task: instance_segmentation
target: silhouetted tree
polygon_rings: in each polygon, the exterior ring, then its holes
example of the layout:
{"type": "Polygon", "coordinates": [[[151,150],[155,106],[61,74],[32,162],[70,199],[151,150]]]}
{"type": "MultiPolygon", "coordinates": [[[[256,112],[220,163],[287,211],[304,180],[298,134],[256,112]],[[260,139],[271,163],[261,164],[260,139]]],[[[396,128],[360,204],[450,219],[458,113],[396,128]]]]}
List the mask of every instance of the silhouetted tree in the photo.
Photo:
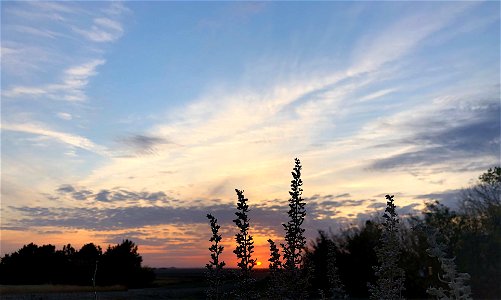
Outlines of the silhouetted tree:
{"type": "Polygon", "coordinates": [[[58,276],[61,269],[60,264],[56,257],[55,246],[51,245],[44,245],[40,247],[33,243],[24,246],[19,250],[11,254],[12,255],[7,254],[2,258],[1,265],[1,277],[2,283],[8,283],[15,284],[19,283],[30,284],[53,283],[57,282],[58,276]]]}
{"type": "Polygon", "coordinates": [[[459,228],[454,248],[454,253],[459,270],[470,273],[472,293],[476,298],[501,298],[501,256],[501,167],[497,166],[489,169],[479,177],[478,183],[464,190],[459,210],[460,220],[455,226],[459,228]]]}
{"type": "Polygon", "coordinates": [[[88,284],[94,284],[94,279],[98,280],[97,279],[97,274],[95,279],[94,273],[97,265],[102,255],[102,251],[101,247],[96,245],[92,243],[88,243],[83,245],[79,251],[75,253],[74,258],[74,267],[77,272],[75,272],[75,276],[78,276],[78,282],[88,284]]]}
{"type": "Polygon", "coordinates": [[[109,246],[99,261],[99,268],[97,272],[97,282],[99,285],[106,284],[122,284],[131,287],[136,287],[143,286],[154,278],[154,274],[150,268],[141,268],[142,258],[137,251],[137,245],[133,242],[125,238],[121,243],[114,246],[109,246]]]}
{"type": "Polygon", "coordinates": [[[305,263],[312,266],[313,273],[310,279],[311,292],[321,291],[322,298],[337,299],[344,299],[347,297],[344,285],[340,277],[337,262],[337,258],[339,251],[333,239],[328,237],[324,231],[319,230],[319,236],[311,245],[311,249],[306,250],[305,263]]]}
{"type": "Polygon", "coordinates": [[[414,298],[423,299],[427,298],[426,288],[430,286],[436,286],[439,282],[438,278],[435,273],[440,269],[440,263],[435,259],[429,256],[426,251],[429,246],[426,232],[416,229],[423,225],[423,219],[419,216],[411,216],[405,221],[408,221],[400,226],[400,235],[402,239],[402,250],[400,258],[400,265],[405,271],[406,280],[405,281],[405,294],[407,298],[414,298]]]}
{"type": "Polygon", "coordinates": [[[77,252],[70,244],[64,245],[62,250],[56,250],[54,245],[37,246],[34,242],[24,246],[14,253],[5,255],[0,262],[0,284],[43,284],[47,283],[58,284],[72,284],[91,285],[95,270],[96,262],[102,260],[103,264],[99,276],[98,285],[115,284],[122,284],[132,287],[138,287],[145,286],[153,282],[155,276],[152,269],[141,266],[142,258],[137,252],[137,246],[129,240],[125,240],[120,244],[109,248],[103,256],[100,247],[91,243],[85,245],[77,252]]]}
{"type": "MultiPolygon", "coordinates": [[[[405,289],[401,296],[422,299],[427,297],[426,290],[430,287],[441,288],[447,292],[449,283],[455,286],[449,279],[462,272],[471,274],[470,284],[473,297],[481,299],[501,299],[501,230],[501,216],[499,207],[501,168],[495,166],[479,177],[479,182],[471,187],[464,190],[462,196],[459,200],[460,208],[456,211],[438,202],[429,202],[420,216],[411,216],[401,223],[396,224],[400,255],[396,266],[404,271],[406,279],[404,283],[405,289]],[[429,233],[415,229],[421,227],[436,228],[440,234],[439,242],[442,246],[444,260],[439,261],[436,257],[431,257],[426,250],[431,247],[429,241],[429,233]],[[450,261],[454,256],[458,271],[450,268],[450,261]],[[439,280],[440,273],[440,278],[449,282],[445,284],[439,280]],[[449,271],[449,278],[442,277],[449,271]],[[443,266],[448,271],[441,271],[443,266]]],[[[366,221],[364,225],[343,230],[330,238],[321,234],[309,250],[305,263],[313,265],[314,276],[311,280],[312,292],[324,288],[323,296],[327,296],[327,267],[328,261],[327,240],[335,241],[336,249],[336,260],[340,277],[344,282],[347,293],[354,298],[365,298],[369,296],[366,283],[377,281],[371,266],[378,264],[375,249],[379,248],[381,236],[380,220],[377,218],[366,221]]]]}
{"type": "Polygon", "coordinates": [[[376,222],[367,219],[364,225],[360,229],[354,228],[342,234],[342,236],[345,240],[343,247],[345,251],[341,252],[338,259],[341,277],[345,279],[346,286],[348,294],[353,297],[368,298],[368,293],[367,282],[372,282],[375,278],[372,266],[378,263],[374,249],[379,242],[381,231],[376,222]]]}

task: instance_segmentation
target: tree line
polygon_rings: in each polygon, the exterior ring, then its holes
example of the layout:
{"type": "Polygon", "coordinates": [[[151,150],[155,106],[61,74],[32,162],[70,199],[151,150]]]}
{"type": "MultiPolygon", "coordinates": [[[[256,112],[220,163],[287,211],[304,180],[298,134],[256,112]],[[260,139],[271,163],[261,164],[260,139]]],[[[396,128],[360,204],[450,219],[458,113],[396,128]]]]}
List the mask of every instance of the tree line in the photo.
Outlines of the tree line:
{"type": "Polygon", "coordinates": [[[482,174],[475,185],[463,190],[457,209],[453,210],[437,201],[427,203],[421,214],[403,218],[398,217],[395,196],[386,195],[387,204],[384,213],[369,220],[359,226],[344,229],[335,234],[319,231],[317,238],[307,246],[304,238],[302,225],[306,214],[306,206],[302,195],[301,165],[297,158],[292,174],[288,216],[290,220],[284,224],[284,243],[278,246],[270,239],[269,275],[264,286],[255,282],[253,274],[253,241],[250,229],[250,221],[247,214],[250,210],[242,191],[237,190],[237,207],[235,223],[240,231],[235,236],[237,246],[234,252],[239,260],[237,276],[224,269],[225,263],[219,257],[224,250],[217,220],[212,214],[208,215],[212,232],[210,252],[211,259],[207,265],[208,299],[254,299],[258,298],[275,299],[337,299],[360,298],[383,299],[425,298],[448,299],[501,299],[501,207],[501,167],[495,167],[482,174]]]}
{"type": "Polygon", "coordinates": [[[64,284],[87,285],[124,285],[128,287],[142,287],[150,285],[156,277],[152,269],[142,266],[142,257],[137,251],[137,247],[134,242],[126,239],[120,243],[109,247],[103,252],[101,247],[92,243],[85,244],[78,251],[70,244],[65,245],[62,250],[56,250],[55,246],[50,244],[39,246],[33,243],[24,246],[16,252],[8,254],[1,258],[0,267],[0,284],[64,284]]]}

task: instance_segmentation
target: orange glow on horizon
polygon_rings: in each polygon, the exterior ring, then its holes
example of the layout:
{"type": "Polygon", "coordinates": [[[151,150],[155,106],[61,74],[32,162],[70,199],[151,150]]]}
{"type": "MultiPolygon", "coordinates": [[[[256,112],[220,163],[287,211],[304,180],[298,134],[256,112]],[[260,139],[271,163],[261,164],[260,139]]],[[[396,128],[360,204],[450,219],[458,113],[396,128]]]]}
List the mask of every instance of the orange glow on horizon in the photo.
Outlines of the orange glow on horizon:
{"type": "MultiPolygon", "coordinates": [[[[49,227],[41,228],[39,232],[27,231],[21,233],[15,230],[8,230],[2,231],[1,246],[1,256],[12,253],[33,242],[39,246],[50,244],[56,246],[56,250],[61,250],[64,245],[70,244],[78,251],[84,244],[91,243],[100,246],[104,253],[109,245],[113,245],[124,239],[128,239],[137,244],[139,253],[143,258],[143,265],[152,267],[202,268],[210,261],[210,255],[208,250],[210,233],[207,229],[206,237],[202,237],[185,234],[185,230],[193,227],[194,225],[183,227],[171,225],[158,225],[156,226],[146,226],[135,230],[142,232],[141,239],[145,241],[160,239],[166,239],[156,244],[145,244],[136,237],[129,235],[130,230],[125,229],[119,230],[97,231],[80,229],[76,230],[61,230],[61,228],[49,227]]],[[[267,268],[267,261],[269,254],[268,238],[278,240],[273,232],[265,230],[255,230],[254,235],[255,247],[251,257],[256,260],[255,269],[267,268]]],[[[234,237],[228,233],[223,233],[223,242],[224,250],[220,258],[226,262],[226,268],[237,268],[238,259],[233,252],[236,246],[234,237]]],[[[200,224],[198,229],[203,230],[206,224],[200,224]]]]}

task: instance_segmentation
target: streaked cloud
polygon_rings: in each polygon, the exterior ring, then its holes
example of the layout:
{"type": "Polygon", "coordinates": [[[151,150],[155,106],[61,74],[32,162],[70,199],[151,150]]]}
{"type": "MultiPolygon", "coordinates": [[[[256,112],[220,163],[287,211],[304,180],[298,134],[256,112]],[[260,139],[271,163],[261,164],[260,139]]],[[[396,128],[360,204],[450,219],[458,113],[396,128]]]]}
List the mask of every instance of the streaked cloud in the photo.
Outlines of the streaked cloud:
{"type": "Polygon", "coordinates": [[[366,72],[372,72],[386,64],[408,54],[412,51],[421,46],[421,42],[434,33],[447,26],[463,13],[477,4],[463,2],[453,7],[437,7],[432,10],[419,8],[413,13],[402,18],[388,26],[377,34],[369,34],[360,40],[358,48],[354,51],[353,58],[353,67],[348,70],[348,73],[354,75],[366,72]],[[412,30],[412,34],[408,33],[412,30]]]}
{"type": "Polygon", "coordinates": [[[106,62],[101,59],[97,59],[78,65],[73,66],[65,70],[64,71],[60,82],[38,87],[22,86],[15,86],[3,92],[3,96],[8,98],[29,97],[39,98],[41,97],[55,100],[78,101],[83,101],[87,98],[84,91],[85,88],[89,82],[89,78],[97,74],[96,69],[98,66],[103,64],[106,62]]]}
{"type": "Polygon", "coordinates": [[[395,92],[396,89],[382,89],[384,90],[377,91],[362,97],[358,100],[361,101],[361,102],[373,100],[379,98],[380,98],[389,94],[395,92]]]}
{"type": "Polygon", "coordinates": [[[2,93],[3,98],[30,99],[28,98],[74,101],[81,101],[88,100],[85,91],[91,77],[97,75],[97,67],[105,63],[99,44],[104,41],[110,42],[115,41],[121,37],[124,31],[120,14],[128,11],[122,4],[107,3],[103,8],[95,10],[88,9],[88,5],[69,2],[26,2],[24,3],[12,3],[5,6],[5,12],[8,17],[2,24],[4,28],[2,38],[2,68],[4,73],[18,79],[17,81],[5,80],[3,84],[2,93]],[[85,36],[97,44],[88,43],[82,46],[81,35],[85,36]],[[92,24],[87,25],[89,17],[92,24]]]}
{"type": "Polygon", "coordinates": [[[41,29],[34,27],[19,25],[14,25],[10,27],[11,30],[15,30],[21,34],[26,34],[47,38],[54,39],[61,35],[60,33],[46,29],[41,29]]]}
{"type": "Polygon", "coordinates": [[[76,147],[98,154],[103,155],[107,155],[107,151],[105,147],[96,144],[87,138],[80,136],[72,134],[57,131],[45,128],[42,124],[34,124],[26,123],[14,124],[10,124],[2,123],[1,130],[28,133],[28,134],[45,136],[53,139],[61,143],[69,145],[76,147]]]}
{"type": "Polygon", "coordinates": [[[499,102],[494,98],[490,100],[473,99],[464,102],[459,108],[451,107],[457,103],[451,103],[431,113],[422,114],[418,111],[413,113],[418,117],[401,119],[393,124],[383,125],[397,131],[408,127],[411,134],[403,137],[399,140],[393,140],[391,146],[403,146],[406,151],[375,161],[371,166],[378,170],[428,168],[432,166],[441,166],[446,162],[451,162],[453,172],[467,169],[480,171],[486,170],[499,155],[501,128],[499,116],[501,112],[499,102]]]}
{"type": "Polygon", "coordinates": [[[459,201],[462,197],[465,191],[461,189],[455,189],[453,190],[447,190],[421,195],[416,196],[417,199],[422,199],[429,202],[434,201],[438,201],[442,204],[454,210],[459,209],[459,201]]]}
{"type": "Polygon", "coordinates": [[[123,29],[120,23],[107,18],[97,18],[93,20],[93,24],[90,29],[81,29],[76,27],[72,27],[74,31],[79,34],[91,41],[100,43],[105,42],[111,42],[116,40],[121,37],[123,33],[123,29]]]}

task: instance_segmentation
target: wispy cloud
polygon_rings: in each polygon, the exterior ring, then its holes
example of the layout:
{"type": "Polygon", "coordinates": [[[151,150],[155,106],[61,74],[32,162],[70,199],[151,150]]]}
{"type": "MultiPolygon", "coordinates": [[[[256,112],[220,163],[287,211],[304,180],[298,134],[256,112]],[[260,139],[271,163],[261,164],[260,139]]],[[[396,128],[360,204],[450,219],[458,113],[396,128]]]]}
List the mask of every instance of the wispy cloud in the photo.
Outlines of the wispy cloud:
{"type": "Polygon", "coordinates": [[[72,120],[73,116],[71,114],[64,112],[61,112],[57,113],[57,115],[60,119],[67,120],[67,121],[72,120]]]}
{"type": "Polygon", "coordinates": [[[72,134],[51,130],[46,128],[42,125],[37,123],[37,124],[24,123],[18,124],[12,124],[2,123],[1,130],[8,131],[13,131],[26,133],[36,135],[40,135],[48,137],[62,143],[83,149],[98,154],[103,155],[107,155],[107,151],[105,147],[96,144],[87,138],[72,134]]]}
{"type": "Polygon", "coordinates": [[[353,55],[353,65],[348,71],[349,74],[355,75],[367,72],[371,72],[387,63],[394,61],[408,54],[422,43],[429,36],[450,24],[456,18],[466,10],[478,4],[463,2],[453,7],[449,6],[445,7],[437,7],[433,10],[417,10],[412,15],[408,15],[388,27],[376,35],[370,34],[360,40],[358,48],[353,55]]]}
{"type": "Polygon", "coordinates": [[[123,29],[120,23],[116,21],[112,20],[108,18],[96,18],[93,20],[93,24],[90,29],[81,29],[73,26],[73,30],[91,41],[100,43],[105,42],[111,42],[116,40],[121,37],[123,33],[123,29]]]}
{"type": "Polygon", "coordinates": [[[499,155],[500,140],[501,132],[499,99],[496,99],[496,95],[490,95],[490,100],[477,99],[482,96],[471,95],[471,99],[465,99],[441,105],[437,103],[434,111],[427,109],[414,111],[411,117],[407,112],[394,117],[393,122],[379,125],[390,131],[398,132],[407,129],[408,134],[392,140],[388,147],[399,147],[403,150],[388,157],[379,159],[373,163],[372,167],[379,170],[402,169],[412,170],[427,169],[433,167],[441,169],[445,163],[449,162],[447,169],[456,171],[473,170],[479,171],[488,168],[499,155]],[[457,102],[463,103],[457,108],[457,102]]]}
{"type": "Polygon", "coordinates": [[[91,77],[97,75],[97,67],[104,64],[103,50],[99,50],[102,43],[115,41],[123,35],[124,31],[120,14],[128,11],[122,4],[110,3],[106,7],[91,10],[89,5],[66,2],[28,2],[26,3],[12,3],[6,6],[5,10],[12,16],[3,24],[2,39],[2,71],[8,80],[4,80],[2,90],[2,96],[6,98],[27,99],[52,99],[68,101],[83,101],[87,99],[85,91],[91,77]],[[91,41],[82,45],[82,35],[91,41]],[[90,18],[91,25],[86,21],[90,18]]]}
{"type": "Polygon", "coordinates": [[[21,34],[26,34],[35,36],[40,37],[54,39],[62,35],[60,33],[47,29],[42,29],[34,27],[27,26],[21,25],[13,25],[8,28],[9,30],[13,30],[20,33],[21,34]]]}
{"type": "Polygon", "coordinates": [[[359,99],[360,102],[363,102],[372,100],[383,97],[396,91],[396,89],[384,89],[372,93],[362,97],[362,98],[359,99]]]}
{"type": "Polygon", "coordinates": [[[65,70],[62,75],[61,82],[38,87],[28,86],[15,86],[2,92],[3,97],[13,98],[24,97],[42,97],[56,100],[75,101],[83,101],[87,98],[85,94],[85,88],[88,84],[91,77],[97,74],[96,69],[98,66],[104,64],[106,60],[96,59],[79,65],[73,66],[65,70]]]}

